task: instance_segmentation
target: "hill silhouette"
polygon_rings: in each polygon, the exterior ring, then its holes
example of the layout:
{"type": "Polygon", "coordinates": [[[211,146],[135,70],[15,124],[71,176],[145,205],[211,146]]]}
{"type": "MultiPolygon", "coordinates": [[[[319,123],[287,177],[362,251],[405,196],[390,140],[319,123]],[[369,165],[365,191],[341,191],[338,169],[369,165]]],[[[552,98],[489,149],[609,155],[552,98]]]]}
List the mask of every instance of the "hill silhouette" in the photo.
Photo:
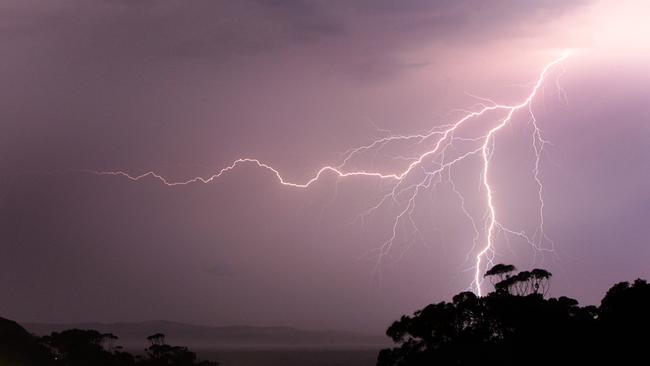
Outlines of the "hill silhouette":
{"type": "Polygon", "coordinates": [[[50,352],[40,343],[38,338],[33,336],[22,327],[15,322],[4,318],[0,318],[0,365],[13,365],[17,366],[26,365],[49,365],[52,360],[50,352]]]}

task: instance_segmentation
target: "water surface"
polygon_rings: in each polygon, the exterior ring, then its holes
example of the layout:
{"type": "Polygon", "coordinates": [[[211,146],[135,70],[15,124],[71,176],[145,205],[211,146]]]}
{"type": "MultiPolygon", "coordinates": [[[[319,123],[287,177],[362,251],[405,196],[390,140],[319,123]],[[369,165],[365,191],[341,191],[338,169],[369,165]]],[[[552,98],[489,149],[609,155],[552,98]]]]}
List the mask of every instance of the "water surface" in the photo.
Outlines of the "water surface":
{"type": "Polygon", "coordinates": [[[220,366],[375,366],[379,349],[252,349],[248,350],[244,349],[227,349],[225,350],[197,350],[197,353],[201,359],[207,359],[220,362],[220,366]]]}

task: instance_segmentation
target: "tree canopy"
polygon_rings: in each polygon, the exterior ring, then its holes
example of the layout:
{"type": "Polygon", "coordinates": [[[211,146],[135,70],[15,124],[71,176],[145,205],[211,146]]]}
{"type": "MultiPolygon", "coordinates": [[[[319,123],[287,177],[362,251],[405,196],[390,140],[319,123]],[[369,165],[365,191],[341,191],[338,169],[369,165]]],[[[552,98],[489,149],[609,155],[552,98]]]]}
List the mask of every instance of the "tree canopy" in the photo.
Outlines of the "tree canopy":
{"type": "Polygon", "coordinates": [[[640,279],[631,284],[624,282],[614,285],[603,299],[600,307],[592,306],[581,307],[575,299],[564,297],[546,299],[551,273],[543,269],[515,273],[514,265],[496,265],[486,273],[486,277],[495,276],[499,280],[494,282],[495,291],[481,298],[470,292],[464,292],[454,296],[451,302],[443,302],[429,305],[410,316],[403,316],[387,329],[386,334],[396,343],[396,347],[382,350],[378,357],[378,366],[425,365],[466,365],[565,364],[572,363],[579,364],[607,360],[631,360],[635,357],[645,356],[642,352],[650,339],[647,330],[650,325],[650,285],[640,279]]]}
{"type": "Polygon", "coordinates": [[[54,332],[47,336],[39,337],[32,335],[15,322],[0,317],[0,365],[17,366],[217,366],[218,362],[198,361],[196,355],[185,347],[166,345],[163,334],[157,333],[147,338],[152,344],[146,350],[145,356],[135,356],[123,351],[121,347],[116,345],[118,337],[109,333],[104,334],[93,330],[71,329],[60,332],[54,332]]]}

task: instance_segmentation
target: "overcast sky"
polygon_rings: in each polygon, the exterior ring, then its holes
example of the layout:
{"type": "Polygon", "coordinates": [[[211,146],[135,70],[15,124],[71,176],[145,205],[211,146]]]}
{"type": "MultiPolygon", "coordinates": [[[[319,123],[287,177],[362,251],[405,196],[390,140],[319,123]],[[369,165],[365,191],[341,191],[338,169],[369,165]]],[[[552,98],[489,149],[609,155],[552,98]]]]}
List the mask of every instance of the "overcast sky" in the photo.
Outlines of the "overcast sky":
{"type": "MultiPolygon", "coordinates": [[[[323,166],[339,162],[343,152],[386,135],[386,130],[401,134],[419,133],[450,122],[486,98],[502,103],[517,103],[525,99],[542,68],[569,48],[572,55],[551,73],[532,106],[549,145],[541,160],[546,230],[556,253],[536,253],[516,236],[495,238],[496,261],[512,263],[523,269],[541,266],[553,272],[553,294],[573,296],[586,304],[596,303],[614,282],[650,276],[650,191],[650,27],[644,16],[650,9],[644,1],[455,1],[323,0],[163,1],[143,0],[47,1],[11,0],[0,3],[0,290],[3,294],[0,316],[33,322],[130,321],[161,319],[207,324],[282,325],[316,329],[333,328],[380,332],[398,316],[467,289],[472,280],[473,230],[448,182],[420,197],[414,217],[422,235],[414,237],[408,227],[400,228],[393,252],[375,269],[377,258],[373,251],[389,237],[395,211],[386,206],[361,222],[356,217],[379,201],[391,186],[370,178],[340,178],[328,175],[306,190],[284,187],[268,171],[244,164],[211,183],[169,187],[150,177],[136,182],[117,176],[96,176],[71,170],[124,171],[136,175],[152,170],[174,181],[210,175],[240,157],[255,157],[276,167],[288,180],[304,182],[323,166]]],[[[501,221],[532,234],[539,223],[537,193],[531,170],[534,162],[529,116],[520,112],[495,140],[491,178],[501,221]]],[[[455,180],[479,220],[486,210],[478,159],[459,167],[455,180]]],[[[403,164],[398,147],[373,153],[354,163],[354,168],[391,171],[403,164]]],[[[478,122],[490,127],[497,115],[478,122]]]]}

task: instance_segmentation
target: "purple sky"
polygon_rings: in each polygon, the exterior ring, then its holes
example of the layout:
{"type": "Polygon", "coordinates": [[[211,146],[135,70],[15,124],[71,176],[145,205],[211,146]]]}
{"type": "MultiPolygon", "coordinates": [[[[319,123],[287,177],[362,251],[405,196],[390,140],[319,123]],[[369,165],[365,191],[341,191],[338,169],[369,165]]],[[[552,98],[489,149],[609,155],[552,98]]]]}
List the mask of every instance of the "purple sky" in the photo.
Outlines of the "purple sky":
{"type": "MultiPolygon", "coordinates": [[[[240,157],[254,157],[274,165],[288,180],[305,181],[324,165],[337,163],[346,150],[384,136],[376,127],[402,134],[418,133],[457,119],[461,109],[476,109],[476,95],[504,103],[516,103],[525,98],[543,66],[569,48],[573,54],[550,76],[533,105],[538,122],[549,142],[541,161],[545,192],[545,229],[555,244],[555,254],[537,255],[517,238],[496,237],[496,260],[525,268],[541,265],[554,273],[553,294],[565,294],[595,304],[614,282],[650,276],[650,191],[650,27],[642,16],[650,10],[645,2],[546,1],[452,1],[326,0],[174,1],[8,1],[0,3],[0,188],[0,316],[28,322],[127,321],[161,319],[207,324],[283,325],[317,329],[334,328],[379,332],[400,315],[467,289],[472,279],[470,254],[473,232],[447,183],[419,198],[415,217],[424,239],[409,242],[406,229],[378,274],[373,271],[376,259],[370,252],[388,238],[394,210],[382,209],[362,223],[350,224],[358,214],[377,203],[389,186],[372,178],[336,178],[330,174],[306,190],[281,186],[269,172],[244,164],[213,183],[168,188],[152,178],[134,182],[124,178],[77,173],[50,174],[70,169],[121,170],[137,175],[152,169],[174,181],[212,174],[240,157]],[[556,80],[566,93],[566,100],[557,93],[556,80]]],[[[491,174],[500,220],[517,229],[533,232],[537,225],[536,187],[531,172],[533,160],[530,123],[523,112],[496,137],[491,174]]],[[[458,169],[455,183],[465,190],[468,208],[480,216],[485,209],[477,161],[469,162],[458,169]]],[[[355,162],[357,168],[391,171],[401,162],[385,158],[402,153],[388,149],[355,162]]]]}

